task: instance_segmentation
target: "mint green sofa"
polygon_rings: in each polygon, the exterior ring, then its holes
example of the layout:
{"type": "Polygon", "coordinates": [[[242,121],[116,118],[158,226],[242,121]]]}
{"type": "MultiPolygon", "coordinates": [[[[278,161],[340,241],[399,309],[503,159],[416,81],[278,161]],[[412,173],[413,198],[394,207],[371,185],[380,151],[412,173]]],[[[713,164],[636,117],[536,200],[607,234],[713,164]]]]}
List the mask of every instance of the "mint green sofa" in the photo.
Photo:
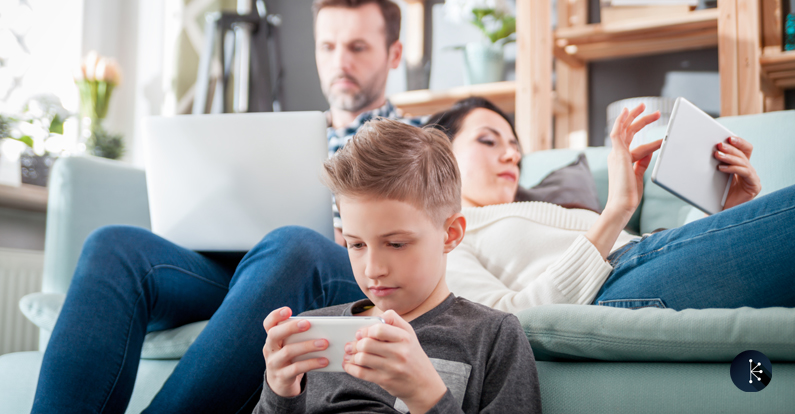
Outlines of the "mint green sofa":
{"type": "MultiPolygon", "coordinates": [[[[795,412],[795,309],[722,309],[677,311],[656,309],[631,310],[590,306],[552,305],[521,311],[519,315],[537,358],[544,412],[555,413],[602,412],[739,412],[769,413],[795,412]],[[761,392],[749,394],[735,388],[729,376],[729,364],[737,354],[750,348],[765,353],[773,363],[772,383],[761,392]]],[[[52,171],[48,210],[43,293],[24,298],[21,305],[27,316],[46,328],[41,331],[40,351],[0,355],[0,413],[29,413],[43,353],[63,295],[67,290],[84,240],[92,230],[107,224],[126,224],[149,228],[149,219],[144,172],[124,164],[93,158],[69,158],[58,160],[52,171]]],[[[795,183],[795,111],[719,119],[724,125],[756,146],[752,159],[763,181],[763,194],[795,183]]],[[[148,335],[133,396],[127,413],[141,412],[173,370],[180,356],[203,328],[203,322],[172,330],[148,335]]],[[[674,228],[704,215],[649,182],[648,173],[642,204],[628,227],[639,234],[661,227],[674,228]]],[[[552,150],[530,154],[524,157],[521,184],[531,187],[549,172],[573,161],[580,150],[552,150]]],[[[585,149],[603,206],[607,195],[607,147],[585,149]]]]}

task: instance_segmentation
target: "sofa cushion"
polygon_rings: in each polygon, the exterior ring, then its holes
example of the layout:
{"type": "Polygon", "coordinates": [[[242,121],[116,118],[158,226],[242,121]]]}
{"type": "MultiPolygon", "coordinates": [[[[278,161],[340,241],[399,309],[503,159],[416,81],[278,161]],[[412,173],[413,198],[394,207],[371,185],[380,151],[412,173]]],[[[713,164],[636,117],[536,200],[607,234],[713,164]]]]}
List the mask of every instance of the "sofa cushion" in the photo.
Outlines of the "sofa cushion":
{"type": "MultiPolygon", "coordinates": [[[[208,321],[199,321],[176,328],[162,331],[151,332],[146,335],[142,350],[142,359],[152,359],[156,360],[169,359],[180,359],[205,327],[208,321]]],[[[25,316],[38,327],[48,332],[52,332],[65,299],[65,295],[52,293],[33,293],[22,298],[19,303],[20,309],[25,316]]]]}
{"type": "Polygon", "coordinates": [[[519,186],[517,192],[515,201],[541,201],[573,208],[575,206],[598,212],[602,211],[594,179],[589,167],[585,154],[579,154],[575,161],[550,173],[538,184],[530,188],[519,186]]]}
{"type": "Polygon", "coordinates": [[[637,361],[678,361],[731,362],[740,352],[751,349],[762,352],[773,361],[795,361],[795,309],[785,308],[755,309],[751,308],[687,310],[677,311],[669,309],[648,308],[633,310],[599,306],[567,305],[547,305],[524,310],[517,314],[531,343],[536,359],[544,361],[566,360],[637,361]]]}
{"type": "Polygon", "coordinates": [[[19,304],[19,308],[25,317],[38,327],[48,332],[52,332],[63,304],[65,298],[65,294],[51,293],[44,293],[38,292],[29,294],[20,299],[19,304]]]}
{"type": "Polygon", "coordinates": [[[750,142],[754,147],[751,162],[760,177],[762,185],[761,196],[795,184],[795,146],[792,142],[795,125],[795,111],[779,111],[761,114],[719,118],[718,121],[735,134],[750,142]]]}
{"type": "MultiPolygon", "coordinates": [[[[600,210],[602,210],[607,202],[608,184],[607,157],[612,148],[606,147],[589,147],[581,150],[567,149],[558,149],[528,153],[523,156],[520,178],[519,182],[521,186],[528,188],[536,185],[552,172],[574,162],[581,153],[585,154],[588,162],[589,168],[596,186],[597,194],[599,198],[600,210]]],[[[626,229],[631,232],[639,235],[640,223],[640,216],[643,207],[642,203],[628,223],[626,229]]]]}

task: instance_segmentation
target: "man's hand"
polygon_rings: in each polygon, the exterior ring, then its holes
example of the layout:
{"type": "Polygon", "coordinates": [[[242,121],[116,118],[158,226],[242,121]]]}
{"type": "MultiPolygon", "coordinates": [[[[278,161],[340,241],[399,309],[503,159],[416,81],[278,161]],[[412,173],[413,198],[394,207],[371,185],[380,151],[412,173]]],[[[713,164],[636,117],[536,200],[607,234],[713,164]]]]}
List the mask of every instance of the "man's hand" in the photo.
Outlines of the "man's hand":
{"type": "Polygon", "coordinates": [[[293,359],[301,355],[326,349],[329,342],[325,340],[307,341],[284,346],[284,341],[293,334],[306,331],[310,328],[310,323],[305,320],[293,320],[287,321],[291,314],[291,308],[285,307],[272,311],[264,320],[263,325],[268,335],[263,349],[263,353],[266,363],[266,380],[273,392],[282,397],[295,397],[301,393],[300,384],[304,374],[310,370],[322,368],[328,365],[329,361],[325,358],[315,358],[293,363],[293,359]]]}
{"type": "Polygon", "coordinates": [[[719,170],[726,173],[733,174],[733,178],[724,207],[725,210],[753,199],[761,192],[761,180],[750,162],[750,158],[753,150],[753,145],[739,137],[730,137],[723,143],[719,143],[713,156],[718,160],[724,164],[718,166],[719,170]]]}
{"type": "Polygon", "coordinates": [[[356,334],[357,340],[345,345],[346,352],[344,366],[345,371],[357,378],[372,382],[380,386],[392,395],[404,401],[412,413],[424,413],[431,409],[446,393],[447,387],[424,352],[410,324],[390,309],[381,316],[387,322],[362,329],[356,334]]]}

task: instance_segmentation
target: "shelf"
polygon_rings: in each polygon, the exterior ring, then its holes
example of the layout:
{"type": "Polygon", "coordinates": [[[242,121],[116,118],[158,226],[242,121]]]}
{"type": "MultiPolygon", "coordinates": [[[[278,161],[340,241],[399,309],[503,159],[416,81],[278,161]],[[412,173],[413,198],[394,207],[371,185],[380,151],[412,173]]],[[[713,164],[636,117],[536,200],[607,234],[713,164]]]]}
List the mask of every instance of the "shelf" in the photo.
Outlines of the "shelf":
{"type": "Polygon", "coordinates": [[[766,53],[761,56],[760,61],[763,72],[772,83],[777,87],[783,89],[795,88],[795,51],[787,51],[789,52],[766,53]]]}
{"type": "Polygon", "coordinates": [[[718,46],[718,9],[706,9],[690,12],[683,16],[654,19],[631,20],[608,24],[592,24],[558,29],[555,33],[555,55],[570,64],[574,61],[584,62],[607,59],[637,56],[705,48],[718,46]],[[569,57],[561,56],[564,52],[569,57]]]}
{"type": "Polygon", "coordinates": [[[440,91],[430,90],[415,90],[395,94],[389,97],[391,102],[408,116],[417,116],[430,115],[450,107],[457,101],[468,97],[477,96],[488,99],[507,113],[513,113],[515,109],[516,82],[512,81],[504,81],[502,82],[462,86],[440,91]]]}
{"type": "MultiPolygon", "coordinates": [[[[428,90],[421,90],[409,91],[389,96],[390,101],[407,116],[419,116],[430,115],[449,108],[459,100],[474,96],[482,97],[489,100],[506,113],[511,114],[515,113],[516,95],[516,85],[514,81],[504,81],[494,83],[462,86],[440,91],[428,90]]],[[[568,113],[569,109],[567,104],[557,99],[557,94],[553,90],[552,95],[552,109],[554,114],[568,113]]]]}
{"type": "Polygon", "coordinates": [[[48,196],[48,191],[46,187],[24,184],[19,187],[6,186],[0,184],[0,207],[12,208],[25,210],[45,212],[46,211],[48,196]]]}

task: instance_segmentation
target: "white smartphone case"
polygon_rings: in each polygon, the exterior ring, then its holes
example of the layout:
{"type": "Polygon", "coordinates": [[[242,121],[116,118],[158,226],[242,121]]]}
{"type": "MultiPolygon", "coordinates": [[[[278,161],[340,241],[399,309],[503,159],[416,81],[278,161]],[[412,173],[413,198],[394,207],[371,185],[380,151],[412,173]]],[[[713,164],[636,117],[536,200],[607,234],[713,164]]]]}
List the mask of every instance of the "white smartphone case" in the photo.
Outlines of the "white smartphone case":
{"type": "Polygon", "coordinates": [[[327,358],[330,362],[326,367],[313,371],[326,372],[345,372],[342,368],[345,344],[355,340],[355,334],[359,329],[379,323],[384,323],[383,319],[379,317],[331,317],[327,316],[309,317],[298,317],[289,318],[309,321],[310,327],[307,331],[292,335],[284,343],[289,344],[320,339],[328,339],[329,345],[326,350],[306,354],[294,359],[294,362],[321,357],[327,358]]]}

